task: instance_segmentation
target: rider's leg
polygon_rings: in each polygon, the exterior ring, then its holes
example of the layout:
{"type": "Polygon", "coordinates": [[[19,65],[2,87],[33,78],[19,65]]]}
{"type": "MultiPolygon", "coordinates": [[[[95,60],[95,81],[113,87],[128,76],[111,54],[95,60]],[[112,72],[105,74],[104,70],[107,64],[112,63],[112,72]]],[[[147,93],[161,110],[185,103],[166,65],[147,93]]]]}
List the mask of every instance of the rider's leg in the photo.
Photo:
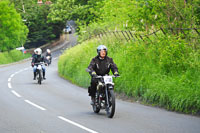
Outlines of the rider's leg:
{"type": "Polygon", "coordinates": [[[94,104],[95,94],[96,92],[97,80],[93,78],[91,80],[91,86],[89,88],[88,93],[89,91],[89,96],[91,96],[91,104],[94,104]]]}
{"type": "Polygon", "coordinates": [[[35,65],[33,68],[34,78],[35,81],[36,79],[36,71],[37,67],[35,65]]]}
{"type": "Polygon", "coordinates": [[[52,61],[52,57],[50,57],[50,65],[52,61]]]}

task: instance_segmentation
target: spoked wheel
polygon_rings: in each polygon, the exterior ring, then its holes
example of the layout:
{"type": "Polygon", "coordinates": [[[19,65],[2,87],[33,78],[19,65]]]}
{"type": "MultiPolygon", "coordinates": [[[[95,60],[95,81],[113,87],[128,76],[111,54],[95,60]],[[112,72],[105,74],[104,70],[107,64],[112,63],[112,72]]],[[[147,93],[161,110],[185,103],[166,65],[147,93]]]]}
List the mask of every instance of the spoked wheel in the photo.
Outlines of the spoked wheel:
{"type": "Polygon", "coordinates": [[[108,118],[112,118],[114,116],[115,110],[115,97],[114,92],[115,91],[111,90],[109,92],[109,106],[110,104],[109,108],[107,105],[106,110],[108,118]]]}
{"type": "Polygon", "coordinates": [[[38,77],[39,75],[38,80],[38,84],[40,84],[41,86],[42,78],[41,71],[38,71],[38,77]]]}

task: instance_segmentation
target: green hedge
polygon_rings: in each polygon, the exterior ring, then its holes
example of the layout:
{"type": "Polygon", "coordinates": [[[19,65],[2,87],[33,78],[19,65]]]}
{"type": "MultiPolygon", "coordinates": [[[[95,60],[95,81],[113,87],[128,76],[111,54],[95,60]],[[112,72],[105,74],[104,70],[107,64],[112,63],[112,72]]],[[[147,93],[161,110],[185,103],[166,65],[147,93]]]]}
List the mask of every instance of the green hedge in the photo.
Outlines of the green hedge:
{"type": "Polygon", "coordinates": [[[9,52],[0,52],[0,64],[6,64],[11,63],[24,59],[31,57],[31,55],[29,53],[23,54],[21,51],[13,50],[9,52]]]}
{"type": "MultiPolygon", "coordinates": [[[[100,41],[108,47],[108,55],[113,58],[119,69],[121,77],[115,80],[115,91],[124,93],[129,96],[135,97],[153,105],[157,105],[164,108],[175,111],[189,113],[199,113],[200,111],[200,50],[194,50],[185,42],[174,37],[167,37],[161,36],[159,39],[155,38],[151,38],[152,42],[148,41],[144,42],[143,41],[129,42],[123,42],[113,39],[100,41]]],[[[58,70],[60,75],[65,78],[70,80],[76,84],[84,87],[88,87],[90,80],[90,76],[85,70],[93,57],[96,56],[96,48],[100,43],[98,39],[92,39],[67,50],[65,52],[59,59],[58,66],[58,70]]]]}

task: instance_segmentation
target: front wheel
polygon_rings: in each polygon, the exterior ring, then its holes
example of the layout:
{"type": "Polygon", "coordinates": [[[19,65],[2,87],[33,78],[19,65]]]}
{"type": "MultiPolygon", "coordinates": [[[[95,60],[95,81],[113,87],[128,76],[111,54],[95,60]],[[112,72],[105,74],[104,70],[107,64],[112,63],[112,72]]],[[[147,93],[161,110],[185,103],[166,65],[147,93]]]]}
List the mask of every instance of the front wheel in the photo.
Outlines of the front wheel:
{"type": "Polygon", "coordinates": [[[39,76],[38,74],[39,78],[38,76],[38,84],[42,85],[41,84],[42,80],[42,76],[41,71],[38,71],[39,76]]]}
{"type": "Polygon", "coordinates": [[[115,98],[114,91],[113,90],[109,90],[109,106],[110,104],[109,108],[107,105],[106,110],[108,118],[112,118],[114,116],[115,110],[115,98]]]}

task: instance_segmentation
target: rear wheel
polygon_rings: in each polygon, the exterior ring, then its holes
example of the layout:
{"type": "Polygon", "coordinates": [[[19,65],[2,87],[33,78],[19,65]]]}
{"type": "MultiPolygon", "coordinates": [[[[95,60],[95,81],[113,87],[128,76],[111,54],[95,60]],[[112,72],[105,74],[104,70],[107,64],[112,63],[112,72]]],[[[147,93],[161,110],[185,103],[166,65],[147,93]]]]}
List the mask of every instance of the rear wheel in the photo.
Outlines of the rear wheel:
{"type": "Polygon", "coordinates": [[[95,113],[99,113],[100,111],[100,107],[96,106],[98,105],[93,105],[93,110],[95,113]]]}
{"type": "Polygon", "coordinates": [[[113,90],[109,90],[109,106],[110,104],[109,108],[107,105],[106,110],[108,118],[112,118],[114,116],[115,110],[115,98],[114,91],[113,90]]]}

